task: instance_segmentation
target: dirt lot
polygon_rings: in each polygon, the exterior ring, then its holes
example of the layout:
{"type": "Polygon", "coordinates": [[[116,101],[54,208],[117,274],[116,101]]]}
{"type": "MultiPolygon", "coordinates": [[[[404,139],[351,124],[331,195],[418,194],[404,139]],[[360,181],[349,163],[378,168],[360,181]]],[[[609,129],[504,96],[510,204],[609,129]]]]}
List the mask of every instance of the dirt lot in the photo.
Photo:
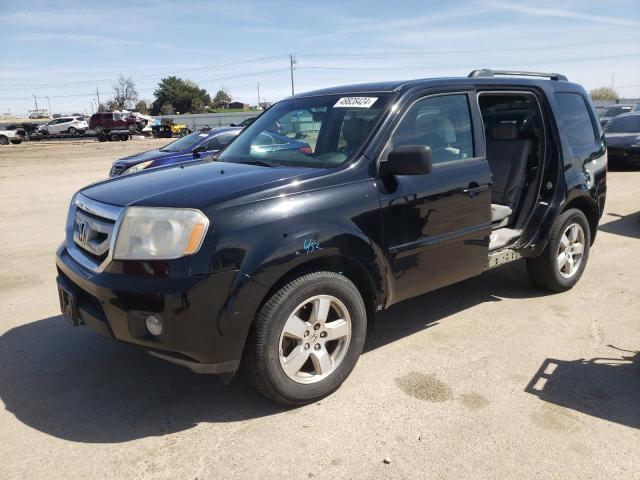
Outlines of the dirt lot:
{"type": "Polygon", "coordinates": [[[607,208],[584,278],[571,292],[550,296],[529,285],[522,263],[511,264],[460,284],[399,305],[377,317],[376,330],[369,336],[365,352],[350,378],[337,393],[319,403],[289,411],[265,401],[241,380],[225,387],[214,377],[200,376],[148,356],[145,352],[102,338],[85,327],[72,328],[59,314],[55,281],[54,250],[62,238],[65,215],[71,194],[83,185],[104,178],[113,159],[166,142],[149,140],[117,143],[78,142],[25,144],[0,148],[0,403],[0,479],[160,478],[164,479],[307,478],[640,478],[640,348],[640,172],[610,172],[607,208]]]}

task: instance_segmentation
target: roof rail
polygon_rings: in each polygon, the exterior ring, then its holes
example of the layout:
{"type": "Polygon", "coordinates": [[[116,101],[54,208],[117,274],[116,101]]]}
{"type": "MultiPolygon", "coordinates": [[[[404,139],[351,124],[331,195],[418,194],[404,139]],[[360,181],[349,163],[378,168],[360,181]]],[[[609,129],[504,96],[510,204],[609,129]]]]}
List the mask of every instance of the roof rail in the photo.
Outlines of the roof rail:
{"type": "Polygon", "coordinates": [[[533,72],[525,71],[509,71],[485,69],[478,69],[472,71],[468,76],[468,78],[491,78],[497,76],[524,76],[543,77],[558,81],[566,81],[568,80],[566,76],[562,74],[556,73],[533,72]]]}

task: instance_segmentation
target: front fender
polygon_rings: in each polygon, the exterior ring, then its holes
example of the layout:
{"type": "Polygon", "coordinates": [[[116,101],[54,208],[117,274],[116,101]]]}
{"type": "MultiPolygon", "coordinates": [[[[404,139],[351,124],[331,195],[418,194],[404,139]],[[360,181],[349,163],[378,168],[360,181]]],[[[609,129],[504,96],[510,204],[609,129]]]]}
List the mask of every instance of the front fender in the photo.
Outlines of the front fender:
{"type": "Polygon", "coordinates": [[[221,327],[225,332],[233,332],[232,336],[236,351],[236,358],[240,358],[255,315],[274,286],[289,273],[308,263],[347,258],[357,261],[367,272],[372,282],[372,288],[377,293],[376,306],[386,294],[386,287],[383,267],[380,263],[380,256],[376,246],[361,233],[341,231],[314,223],[313,227],[304,227],[295,232],[282,234],[278,246],[270,251],[264,248],[260,249],[256,253],[245,258],[242,271],[238,272],[227,301],[221,327]]]}

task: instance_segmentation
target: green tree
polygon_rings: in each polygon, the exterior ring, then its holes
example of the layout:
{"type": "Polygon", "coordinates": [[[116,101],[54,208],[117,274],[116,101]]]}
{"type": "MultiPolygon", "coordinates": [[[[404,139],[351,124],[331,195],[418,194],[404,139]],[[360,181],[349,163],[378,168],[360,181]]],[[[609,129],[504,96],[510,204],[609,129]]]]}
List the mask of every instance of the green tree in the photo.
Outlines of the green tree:
{"type": "Polygon", "coordinates": [[[169,76],[160,80],[157,88],[154,93],[156,100],[152,103],[151,113],[156,116],[166,103],[170,103],[175,111],[185,113],[193,111],[195,109],[204,108],[211,103],[211,99],[206,90],[201,88],[194,82],[173,76],[169,76]]]}
{"type": "Polygon", "coordinates": [[[170,102],[166,102],[164,103],[163,103],[159,111],[160,116],[161,115],[171,115],[175,114],[175,110],[173,104],[170,102]]]}
{"type": "Polygon", "coordinates": [[[617,93],[614,89],[607,87],[600,87],[594,89],[589,92],[592,100],[597,101],[616,101],[619,97],[617,93]]]}
{"type": "Polygon", "coordinates": [[[136,104],[134,110],[140,113],[145,115],[149,113],[149,104],[147,101],[143,100],[139,100],[136,104]]]}
{"type": "Polygon", "coordinates": [[[216,102],[229,102],[231,101],[231,97],[228,91],[225,87],[222,87],[216,94],[214,100],[216,102]]]}

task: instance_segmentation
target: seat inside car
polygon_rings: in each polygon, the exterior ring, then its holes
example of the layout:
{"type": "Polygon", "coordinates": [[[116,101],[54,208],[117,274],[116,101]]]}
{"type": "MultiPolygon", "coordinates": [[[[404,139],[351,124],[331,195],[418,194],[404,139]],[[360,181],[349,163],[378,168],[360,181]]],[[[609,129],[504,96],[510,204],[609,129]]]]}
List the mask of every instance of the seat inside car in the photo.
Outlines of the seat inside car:
{"type": "Polygon", "coordinates": [[[501,122],[494,126],[487,144],[487,159],[493,174],[492,199],[491,211],[494,228],[499,228],[505,226],[509,223],[509,217],[516,209],[525,185],[528,159],[533,151],[533,139],[519,137],[519,129],[515,122],[501,122]]]}

